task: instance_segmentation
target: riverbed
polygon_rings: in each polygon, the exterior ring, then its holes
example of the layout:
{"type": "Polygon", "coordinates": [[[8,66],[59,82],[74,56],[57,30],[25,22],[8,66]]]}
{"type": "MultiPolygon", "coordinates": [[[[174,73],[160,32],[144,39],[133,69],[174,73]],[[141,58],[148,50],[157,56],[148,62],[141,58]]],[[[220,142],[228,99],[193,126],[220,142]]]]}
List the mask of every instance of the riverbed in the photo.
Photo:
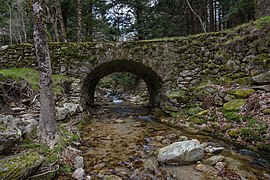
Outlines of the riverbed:
{"type": "Polygon", "coordinates": [[[93,179],[184,179],[182,180],[199,179],[270,179],[269,162],[256,153],[246,149],[237,149],[227,143],[209,136],[203,135],[199,133],[184,131],[179,128],[172,127],[160,122],[158,118],[151,116],[148,108],[141,106],[122,104],[117,103],[105,106],[101,106],[87,118],[87,124],[82,131],[82,144],[81,149],[83,153],[86,174],[93,179]],[[215,147],[224,148],[224,150],[217,152],[206,152],[205,156],[203,160],[190,165],[170,165],[163,163],[158,163],[157,158],[158,150],[163,147],[172,143],[185,140],[190,140],[197,139],[207,148],[215,147]],[[214,156],[223,156],[219,163],[223,167],[217,167],[216,164],[209,164],[206,160],[214,156]]]}

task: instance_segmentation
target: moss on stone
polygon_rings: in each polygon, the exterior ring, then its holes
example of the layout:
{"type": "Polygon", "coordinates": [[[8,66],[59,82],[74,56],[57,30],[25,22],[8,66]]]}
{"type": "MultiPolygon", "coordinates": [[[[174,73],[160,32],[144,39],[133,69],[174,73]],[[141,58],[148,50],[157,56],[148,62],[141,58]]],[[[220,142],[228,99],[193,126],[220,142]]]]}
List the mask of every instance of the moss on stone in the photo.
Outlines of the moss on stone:
{"type": "Polygon", "coordinates": [[[237,96],[235,97],[240,98],[244,99],[247,98],[252,95],[255,91],[254,89],[238,89],[234,91],[230,94],[237,96]]]}
{"type": "Polygon", "coordinates": [[[270,114],[270,108],[265,108],[262,112],[265,114],[270,114]]]}
{"type": "Polygon", "coordinates": [[[233,100],[232,100],[228,102],[223,105],[224,110],[229,111],[237,111],[241,109],[245,104],[246,103],[246,99],[235,99],[233,100]]]}
{"type": "Polygon", "coordinates": [[[26,152],[28,153],[24,153],[17,155],[11,156],[5,157],[7,158],[0,159],[0,179],[25,179],[28,174],[32,172],[36,168],[43,162],[44,158],[41,156],[36,152],[26,152]]]}

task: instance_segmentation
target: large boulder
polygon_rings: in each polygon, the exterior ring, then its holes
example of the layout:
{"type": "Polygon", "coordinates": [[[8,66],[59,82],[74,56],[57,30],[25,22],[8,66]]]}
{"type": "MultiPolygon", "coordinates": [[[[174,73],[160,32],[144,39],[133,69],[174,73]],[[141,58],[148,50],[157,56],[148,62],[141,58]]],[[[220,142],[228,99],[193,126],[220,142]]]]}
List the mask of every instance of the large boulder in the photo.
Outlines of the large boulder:
{"type": "Polygon", "coordinates": [[[81,112],[82,110],[81,106],[79,104],[71,103],[65,103],[64,102],[63,107],[56,107],[56,119],[59,120],[64,120],[64,119],[69,117],[77,113],[77,112],[81,112]]]}
{"type": "Polygon", "coordinates": [[[11,119],[5,116],[0,115],[0,154],[7,152],[9,152],[12,147],[19,141],[22,135],[22,133],[20,129],[15,125],[12,118],[11,119]]]}
{"type": "Polygon", "coordinates": [[[202,159],[204,156],[204,149],[200,143],[196,140],[189,140],[187,141],[177,142],[167,146],[160,149],[158,155],[158,161],[163,162],[181,164],[189,164],[197,161],[202,159]]]}
{"type": "Polygon", "coordinates": [[[6,157],[2,159],[0,159],[0,179],[12,180],[21,179],[25,179],[31,175],[42,163],[44,159],[42,156],[41,156],[36,152],[26,152],[6,157]]]}
{"type": "Polygon", "coordinates": [[[256,76],[252,77],[253,81],[258,84],[270,84],[270,71],[263,73],[256,76]]]}

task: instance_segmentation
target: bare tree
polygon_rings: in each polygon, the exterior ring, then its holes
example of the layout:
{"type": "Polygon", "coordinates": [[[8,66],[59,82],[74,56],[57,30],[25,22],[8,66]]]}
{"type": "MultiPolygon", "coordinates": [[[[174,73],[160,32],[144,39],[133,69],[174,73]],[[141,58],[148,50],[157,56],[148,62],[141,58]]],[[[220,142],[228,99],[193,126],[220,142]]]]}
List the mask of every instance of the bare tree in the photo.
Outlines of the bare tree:
{"type": "Polygon", "coordinates": [[[46,32],[46,25],[43,20],[44,12],[44,0],[33,0],[34,24],[34,37],[36,53],[40,74],[40,100],[41,106],[39,126],[40,133],[39,135],[43,143],[50,146],[54,146],[57,141],[57,123],[56,125],[54,110],[55,112],[54,98],[52,88],[52,83],[51,74],[52,74],[48,44],[48,36],[46,32]]]}
{"type": "Polygon", "coordinates": [[[60,5],[60,0],[57,0],[56,3],[56,9],[57,19],[59,20],[61,31],[61,40],[64,40],[62,41],[67,42],[66,36],[66,32],[65,28],[64,23],[62,12],[61,3],[60,5]]]}
{"type": "Polygon", "coordinates": [[[82,12],[81,1],[79,0],[77,0],[77,14],[78,18],[77,22],[78,20],[77,35],[77,40],[78,42],[82,42],[82,12]]]}
{"type": "Polygon", "coordinates": [[[191,11],[199,20],[203,30],[205,33],[207,32],[205,23],[203,23],[202,19],[195,11],[192,7],[189,1],[190,0],[186,0],[187,3],[189,8],[191,11]]]}

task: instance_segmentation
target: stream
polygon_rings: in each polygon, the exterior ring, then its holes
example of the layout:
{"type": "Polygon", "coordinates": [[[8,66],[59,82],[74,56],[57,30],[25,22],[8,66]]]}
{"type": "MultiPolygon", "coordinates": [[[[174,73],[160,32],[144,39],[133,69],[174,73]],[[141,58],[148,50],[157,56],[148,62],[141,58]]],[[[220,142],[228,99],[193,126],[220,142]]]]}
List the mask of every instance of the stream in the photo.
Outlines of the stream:
{"type": "Polygon", "coordinates": [[[81,149],[83,153],[86,174],[93,179],[132,179],[136,180],[161,179],[197,180],[202,179],[263,179],[270,180],[270,170],[269,161],[262,158],[256,153],[246,149],[236,149],[232,146],[222,141],[206,135],[196,134],[169,126],[152,117],[148,108],[125,103],[120,99],[113,95],[113,103],[105,106],[100,106],[96,112],[89,117],[87,124],[82,131],[82,144],[81,149]],[[221,152],[212,153],[210,152],[206,153],[204,159],[200,162],[189,165],[169,165],[157,162],[157,155],[159,149],[170,144],[187,139],[197,139],[208,148],[215,147],[221,147],[225,149],[221,152]],[[206,159],[218,155],[222,155],[222,169],[215,165],[204,163],[206,159]]]}

